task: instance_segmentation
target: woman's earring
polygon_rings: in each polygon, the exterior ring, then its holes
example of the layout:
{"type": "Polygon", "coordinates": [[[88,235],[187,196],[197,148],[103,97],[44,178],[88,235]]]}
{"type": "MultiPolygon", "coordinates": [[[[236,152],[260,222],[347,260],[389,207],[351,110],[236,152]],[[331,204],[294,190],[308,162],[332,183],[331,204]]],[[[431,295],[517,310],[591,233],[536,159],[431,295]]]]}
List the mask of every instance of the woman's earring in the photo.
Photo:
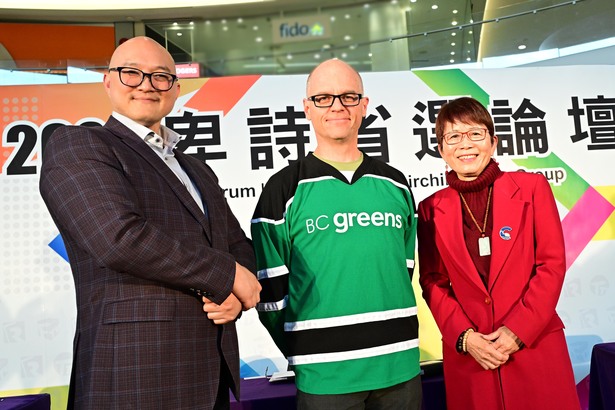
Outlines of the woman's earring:
{"type": "Polygon", "coordinates": [[[447,163],[445,163],[445,173],[448,173],[449,171],[449,167],[447,163]]]}

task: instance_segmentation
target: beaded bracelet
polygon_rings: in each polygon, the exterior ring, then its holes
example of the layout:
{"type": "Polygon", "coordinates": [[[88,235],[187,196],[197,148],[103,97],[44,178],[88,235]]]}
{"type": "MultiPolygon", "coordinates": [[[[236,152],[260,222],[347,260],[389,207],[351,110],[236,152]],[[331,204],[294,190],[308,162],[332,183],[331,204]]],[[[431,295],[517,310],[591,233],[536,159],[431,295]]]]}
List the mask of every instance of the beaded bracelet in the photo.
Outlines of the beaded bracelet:
{"type": "Polygon", "coordinates": [[[467,354],[466,346],[467,340],[467,333],[469,333],[469,331],[473,331],[475,330],[471,328],[465,329],[467,330],[462,331],[457,340],[456,345],[456,351],[461,354],[467,354]]]}
{"type": "Polygon", "coordinates": [[[462,350],[464,354],[466,354],[468,353],[467,348],[467,341],[468,337],[471,332],[475,332],[473,328],[470,328],[466,330],[463,337],[462,346],[462,350]]]}

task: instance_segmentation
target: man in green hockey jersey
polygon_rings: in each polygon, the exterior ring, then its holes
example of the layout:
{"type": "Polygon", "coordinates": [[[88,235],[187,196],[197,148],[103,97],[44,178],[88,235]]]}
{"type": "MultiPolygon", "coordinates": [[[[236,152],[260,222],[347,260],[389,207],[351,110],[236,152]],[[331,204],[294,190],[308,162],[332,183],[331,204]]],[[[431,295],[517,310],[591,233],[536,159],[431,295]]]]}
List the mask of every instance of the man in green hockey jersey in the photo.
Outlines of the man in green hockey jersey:
{"type": "Polygon", "coordinates": [[[358,132],[368,104],[360,75],[349,65],[336,59],[323,62],[312,71],[307,81],[307,96],[303,101],[306,118],[311,121],[318,147],[311,153],[273,175],[264,188],[253,217],[251,228],[257,259],[258,277],[262,286],[261,299],[257,307],[260,318],[296,374],[298,409],[420,409],[422,399],[419,360],[417,307],[411,283],[414,260],[416,226],[414,202],[404,174],[383,162],[369,157],[358,148],[358,132]]]}

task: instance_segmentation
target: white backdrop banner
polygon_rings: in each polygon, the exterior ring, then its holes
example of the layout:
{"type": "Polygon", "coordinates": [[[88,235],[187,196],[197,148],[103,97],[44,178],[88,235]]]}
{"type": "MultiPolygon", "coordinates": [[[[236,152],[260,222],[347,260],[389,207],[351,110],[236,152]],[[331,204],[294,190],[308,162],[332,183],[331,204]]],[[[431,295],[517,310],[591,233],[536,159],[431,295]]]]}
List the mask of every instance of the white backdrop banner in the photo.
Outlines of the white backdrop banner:
{"type": "MultiPolygon", "coordinates": [[[[499,143],[496,157],[502,169],[543,173],[550,182],[557,201],[566,239],[567,277],[557,310],[563,318],[577,382],[588,376],[591,347],[599,341],[615,341],[615,171],[615,66],[572,67],[363,73],[366,94],[370,99],[367,115],[360,128],[359,145],[366,153],[399,168],[407,177],[417,202],[445,186],[444,164],[437,154],[434,123],[439,107],[448,100],[467,94],[483,102],[494,116],[499,143]]],[[[0,288],[0,396],[9,392],[27,392],[68,385],[76,314],[73,280],[60,237],[39,195],[38,182],[44,143],[56,127],[65,124],[103,125],[111,110],[101,84],[0,87],[0,127],[3,136],[0,151],[0,250],[2,257],[0,288]]],[[[216,171],[231,207],[246,231],[263,184],[275,172],[314,149],[315,140],[302,108],[306,75],[289,76],[252,76],[181,80],[181,96],[165,124],[184,136],[179,148],[208,163],[216,171]]],[[[251,310],[240,320],[239,331],[243,376],[253,376],[285,367],[285,362],[251,310]]],[[[440,336],[423,301],[419,303],[422,359],[441,358],[440,336]]]]}

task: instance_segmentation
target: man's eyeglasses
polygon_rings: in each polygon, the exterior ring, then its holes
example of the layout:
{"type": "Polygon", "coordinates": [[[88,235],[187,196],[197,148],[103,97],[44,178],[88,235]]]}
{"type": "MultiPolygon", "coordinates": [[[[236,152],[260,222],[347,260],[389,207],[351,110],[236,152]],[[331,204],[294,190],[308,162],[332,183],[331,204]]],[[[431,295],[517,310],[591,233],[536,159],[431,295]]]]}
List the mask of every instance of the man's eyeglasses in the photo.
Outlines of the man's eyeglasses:
{"type": "Polygon", "coordinates": [[[350,107],[359,105],[362,95],[357,93],[346,93],[337,95],[325,94],[321,94],[308,97],[309,100],[313,101],[316,107],[322,108],[326,108],[331,107],[334,103],[335,99],[338,98],[341,104],[345,107],[350,107]]]}
{"type": "Polygon", "coordinates": [[[144,81],[145,77],[149,77],[150,82],[153,88],[158,91],[166,91],[170,90],[177,79],[177,76],[173,74],[165,72],[157,72],[147,73],[139,69],[131,67],[114,67],[109,69],[109,71],[118,71],[120,82],[129,87],[138,87],[144,81]]]}
{"type": "Polygon", "coordinates": [[[480,141],[484,140],[487,134],[487,129],[481,128],[474,128],[465,132],[461,132],[455,131],[444,134],[443,138],[447,145],[455,145],[461,142],[465,136],[471,141],[480,141]]]}

